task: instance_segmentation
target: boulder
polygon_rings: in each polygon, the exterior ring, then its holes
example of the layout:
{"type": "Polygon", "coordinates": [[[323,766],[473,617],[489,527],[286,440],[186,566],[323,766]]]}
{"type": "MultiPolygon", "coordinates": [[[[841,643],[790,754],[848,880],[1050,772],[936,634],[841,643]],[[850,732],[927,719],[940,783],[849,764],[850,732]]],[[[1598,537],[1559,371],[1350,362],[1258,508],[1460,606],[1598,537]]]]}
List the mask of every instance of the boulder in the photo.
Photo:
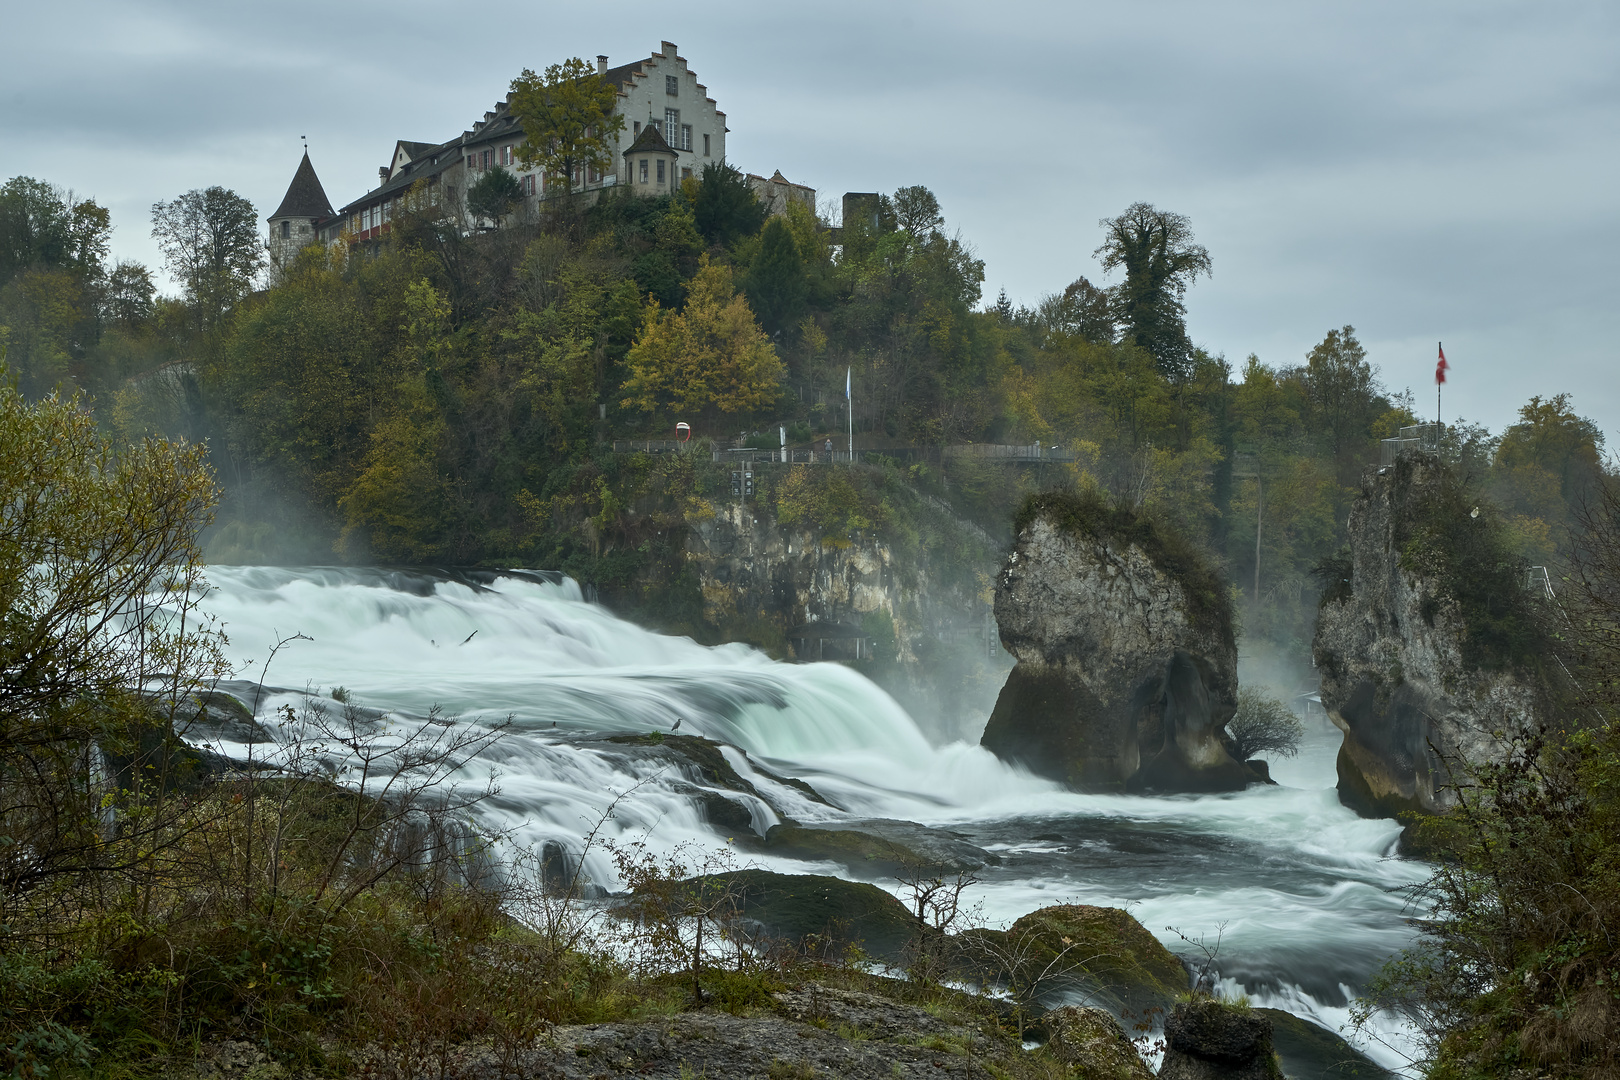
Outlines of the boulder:
{"type": "Polygon", "coordinates": [[[1095,1007],[1065,1006],[1045,1013],[1041,1020],[1049,1034],[1047,1050],[1066,1065],[1079,1066],[1088,1080],[1151,1080],[1152,1076],[1124,1029],[1108,1012],[1095,1007]]]}
{"type": "Polygon", "coordinates": [[[972,930],[961,935],[967,974],[998,981],[1028,982],[1039,977],[1042,984],[1034,988],[1038,997],[1056,991],[1085,993],[1087,999],[1118,1013],[1145,1019],[1156,1010],[1164,1010],[1189,989],[1189,977],[1182,962],[1124,909],[1071,904],[1050,906],[1025,915],[1004,931],[972,930]]]}
{"type": "Polygon", "coordinates": [[[1273,1022],[1273,1043],[1284,1075],[1290,1080],[1394,1080],[1394,1075],[1351,1046],[1336,1033],[1309,1020],[1275,1009],[1259,1008],[1254,1011],[1273,1022]]]}
{"type": "Polygon", "coordinates": [[[1207,999],[1178,1003],[1166,1019],[1164,1031],[1166,1050],[1158,1076],[1162,1080],[1281,1080],[1282,1076],[1273,1048],[1271,1019],[1245,1006],[1207,999]]]}
{"type": "Polygon", "coordinates": [[[1100,494],[1050,491],[1027,499],[1016,521],[1016,541],[997,583],[994,607],[1003,646],[1017,659],[982,736],[982,744],[1002,758],[1083,791],[1238,791],[1251,781],[1251,772],[1231,757],[1224,742],[1225,726],[1236,710],[1236,647],[1230,606],[1223,584],[1197,550],[1144,517],[1106,503],[1100,494]]]}
{"type": "Polygon", "coordinates": [[[998,857],[942,830],[903,821],[878,819],[843,823],[825,823],[811,828],[788,820],[770,829],[762,846],[772,854],[810,860],[841,862],[854,877],[870,879],[891,878],[919,871],[948,874],[977,870],[999,861],[998,857]]]}
{"type": "Polygon", "coordinates": [[[814,937],[821,945],[817,952],[825,952],[825,945],[858,944],[871,956],[896,962],[915,933],[915,921],[900,900],[875,885],[816,875],[785,875],[763,870],[749,869],[705,876],[704,887],[730,889],[740,915],[763,936],[784,940],[799,948],[809,948],[814,937]]]}
{"type": "Polygon", "coordinates": [[[1348,519],[1349,557],[1324,564],[1325,589],[1313,644],[1324,708],[1344,737],[1338,760],[1340,801],[1366,817],[1391,817],[1444,812],[1456,801],[1448,762],[1484,762],[1500,754],[1504,737],[1531,727],[1546,706],[1547,685],[1534,669],[1545,655],[1519,563],[1493,534],[1493,513],[1475,505],[1455,472],[1428,455],[1412,455],[1366,475],[1348,519]]]}

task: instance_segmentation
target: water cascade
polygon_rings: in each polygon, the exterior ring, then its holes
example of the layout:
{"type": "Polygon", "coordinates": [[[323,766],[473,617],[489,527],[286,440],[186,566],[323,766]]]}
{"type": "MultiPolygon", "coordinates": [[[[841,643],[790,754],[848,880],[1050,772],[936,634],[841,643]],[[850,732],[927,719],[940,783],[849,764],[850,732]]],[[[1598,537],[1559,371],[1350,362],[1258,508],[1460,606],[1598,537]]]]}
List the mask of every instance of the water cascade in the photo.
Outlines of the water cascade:
{"type": "MultiPolygon", "coordinates": [[[[1222,795],[1166,797],[1079,795],[1010,767],[976,745],[935,742],[898,704],[857,672],[837,664],[785,664],[743,645],[710,647],[644,630],[583,599],[573,581],[531,574],[431,575],[405,571],[218,567],[206,607],[222,623],[240,670],[236,693],[264,680],[261,723],[279,706],[330,697],[335,687],[404,726],[425,724],[434,706],[461,725],[511,721],[511,732],[464,772],[477,784],[493,769],[500,793],[478,810],[484,824],[525,848],[555,841],[578,853],[583,838],[615,803],[604,832],[668,850],[696,838],[723,845],[690,797],[690,777],[674,777],[602,738],[608,734],[679,730],[729,745],[728,759],[746,776],[760,769],[808,781],[833,807],[763,778],[758,783],[777,805],[804,823],[841,818],[896,818],[944,828],[1002,857],[986,871],[977,897],[988,921],[1001,923],[1044,905],[1072,901],[1125,907],[1176,952],[1189,948],[1169,927],[1219,946],[1218,971],[1253,999],[1338,1027],[1356,987],[1410,937],[1404,889],[1428,874],[1422,863],[1388,857],[1400,828],[1394,821],[1362,820],[1340,805],[1333,787],[1338,733],[1318,725],[1296,759],[1273,763],[1278,785],[1222,795]],[[295,633],[312,640],[292,640],[262,669],[276,642],[295,633]]],[[[833,867],[758,856],[756,864],[791,872],[839,872],[833,867]]],[[[585,872],[613,886],[612,862],[590,850],[585,872]]],[[[777,819],[762,803],[751,811],[761,832],[777,819]]],[[[1400,1058],[1375,1044],[1365,1049],[1393,1066],[1400,1058]]]]}

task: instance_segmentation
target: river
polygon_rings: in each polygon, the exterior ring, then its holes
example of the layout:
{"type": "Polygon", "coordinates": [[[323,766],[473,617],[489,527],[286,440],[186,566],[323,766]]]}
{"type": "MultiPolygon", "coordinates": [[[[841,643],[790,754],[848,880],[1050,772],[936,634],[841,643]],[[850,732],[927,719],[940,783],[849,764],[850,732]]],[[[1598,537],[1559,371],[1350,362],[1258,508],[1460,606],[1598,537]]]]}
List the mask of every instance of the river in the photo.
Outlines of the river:
{"type": "MultiPolygon", "coordinates": [[[[1360,818],[1340,805],[1333,787],[1337,732],[1316,720],[1296,758],[1272,762],[1276,784],[1223,795],[1160,797],[1080,795],[1006,765],[974,744],[938,741],[877,686],[844,665],[779,663],[744,645],[708,647],[641,628],[583,600],[574,582],[537,575],[448,575],[363,569],[214,567],[205,608],[220,621],[240,678],[275,687],[269,707],[345,688],[350,699],[389,712],[400,726],[424,724],[433,705],[463,725],[511,720],[511,731],[465,772],[480,782],[493,770],[500,793],[478,808],[485,824],[519,847],[559,841],[573,850],[617,798],[607,831],[667,851],[694,839],[723,844],[688,798],[645,763],[637,764],[599,738],[605,732],[681,731],[729,744],[776,772],[808,780],[837,810],[775,785],[770,794],[800,821],[890,817],[946,828],[1001,856],[972,894],[990,924],[1003,923],[1046,904],[1070,901],[1125,907],[1174,951],[1203,959],[1181,935],[1218,947],[1215,963],[1226,989],[1338,1028],[1355,993],[1386,958],[1410,940],[1406,889],[1428,876],[1426,863],[1391,856],[1399,825],[1360,818]],[[268,669],[261,670],[275,643],[295,633],[268,669]]],[[[1399,1068],[1408,1040],[1392,1019],[1383,1042],[1357,1042],[1375,1060],[1399,1068]]],[[[832,867],[760,856],[756,864],[791,872],[838,872],[832,867]]],[[[611,887],[614,869],[601,851],[589,851],[585,870],[611,887]]],[[[753,810],[757,828],[777,820],[763,803],[753,810]]]]}

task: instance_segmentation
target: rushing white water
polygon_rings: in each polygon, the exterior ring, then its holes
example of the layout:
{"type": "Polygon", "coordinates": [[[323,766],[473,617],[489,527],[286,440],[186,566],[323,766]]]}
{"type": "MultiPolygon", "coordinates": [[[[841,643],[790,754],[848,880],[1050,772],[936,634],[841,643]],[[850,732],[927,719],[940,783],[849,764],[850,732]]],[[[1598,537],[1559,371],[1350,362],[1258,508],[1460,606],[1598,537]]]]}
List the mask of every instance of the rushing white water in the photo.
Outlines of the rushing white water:
{"type": "MultiPolygon", "coordinates": [[[[978,898],[991,922],[1004,922],[1043,905],[1070,900],[1127,907],[1173,950],[1196,957],[1202,954],[1170,928],[1218,948],[1219,974],[1258,1001],[1338,1025],[1353,993],[1388,955],[1409,941],[1403,890],[1427,875],[1424,864],[1388,856],[1400,828],[1393,822],[1362,820],[1341,806],[1332,787],[1336,732],[1313,729],[1298,759],[1276,763],[1278,786],[1197,798],[1078,795],[1002,763],[974,744],[933,745],[911,717],[874,684],[840,664],[780,664],[743,645],[708,647],[647,631],[582,601],[577,585],[530,576],[438,577],[404,572],[220,567],[206,606],[223,624],[244,679],[256,679],[275,642],[296,633],[263,676],[275,705],[341,687],[366,706],[388,710],[399,724],[421,724],[435,704],[465,724],[511,720],[512,730],[473,767],[496,770],[500,794],[479,808],[486,823],[525,847],[556,840],[572,850],[618,799],[605,831],[669,850],[694,839],[721,844],[691,799],[690,780],[628,756],[602,734],[679,729],[737,747],[727,755],[744,776],[757,776],[752,763],[810,782],[837,810],[761,777],[757,785],[796,819],[895,818],[941,826],[1001,856],[1001,864],[986,870],[978,898]]],[[[612,882],[612,866],[599,852],[589,852],[585,868],[597,880],[612,882]]],[[[778,819],[760,802],[751,811],[760,832],[778,819]]],[[[760,857],[758,864],[807,873],[806,864],[760,857]]],[[[1400,1063],[1391,1050],[1366,1048],[1387,1065],[1400,1063]]]]}

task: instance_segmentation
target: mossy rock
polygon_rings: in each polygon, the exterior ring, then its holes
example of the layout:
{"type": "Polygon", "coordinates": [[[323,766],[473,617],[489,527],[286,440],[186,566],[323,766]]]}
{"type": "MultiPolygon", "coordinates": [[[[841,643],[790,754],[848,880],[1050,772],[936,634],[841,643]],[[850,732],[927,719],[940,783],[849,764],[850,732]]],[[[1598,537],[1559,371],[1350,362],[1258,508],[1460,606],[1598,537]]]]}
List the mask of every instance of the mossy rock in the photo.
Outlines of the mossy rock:
{"type": "Polygon", "coordinates": [[[1041,1021],[1049,1033],[1046,1051],[1064,1064],[1073,1067],[1088,1080],[1152,1080],[1152,1075],[1119,1022],[1104,1010],[1090,1007],[1064,1006],[1046,1013],[1041,1021]]]}
{"type": "Polygon", "coordinates": [[[1189,988],[1189,976],[1182,962],[1125,910],[1087,905],[1055,905],[1024,915],[1004,932],[1008,939],[1019,943],[1016,951],[1029,957],[1028,965],[1041,968],[1064,953],[1062,963],[1075,962],[1075,981],[1089,989],[1098,1003],[1114,1012],[1142,1018],[1155,1009],[1166,1009],[1189,988]]]}
{"type": "Polygon", "coordinates": [[[771,827],[765,839],[764,848],[774,854],[809,860],[823,860],[841,863],[855,876],[869,878],[892,877],[908,866],[924,865],[923,857],[906,846],[859,830],[814,828],[788,822],[771,827]]]}
{"type": "Polygon", "coordinates": [[[1273,1026],[1273,1043],[1285,1077],[1291,1080],[1392,1080],[1394,1075],[1355,1049],[1337,1034],[1311,1021],[1280,1010],[1259,1007],[1253,1011],[1271,1019],[1273,1026]]]}
{"type": "Polygon", "coordinates": [[[896,962],[914,934],[914,920],[897,898],[874,885],[815,875],[788,875],[753,869],[706,876],[705,887],[730,887],[737,898],[739,910],[746,919],[758,924],[767,935],[783,939],[802,949],[809,947],[812,937],[833,945],[858,944],[871,956],[896,962]]]}

